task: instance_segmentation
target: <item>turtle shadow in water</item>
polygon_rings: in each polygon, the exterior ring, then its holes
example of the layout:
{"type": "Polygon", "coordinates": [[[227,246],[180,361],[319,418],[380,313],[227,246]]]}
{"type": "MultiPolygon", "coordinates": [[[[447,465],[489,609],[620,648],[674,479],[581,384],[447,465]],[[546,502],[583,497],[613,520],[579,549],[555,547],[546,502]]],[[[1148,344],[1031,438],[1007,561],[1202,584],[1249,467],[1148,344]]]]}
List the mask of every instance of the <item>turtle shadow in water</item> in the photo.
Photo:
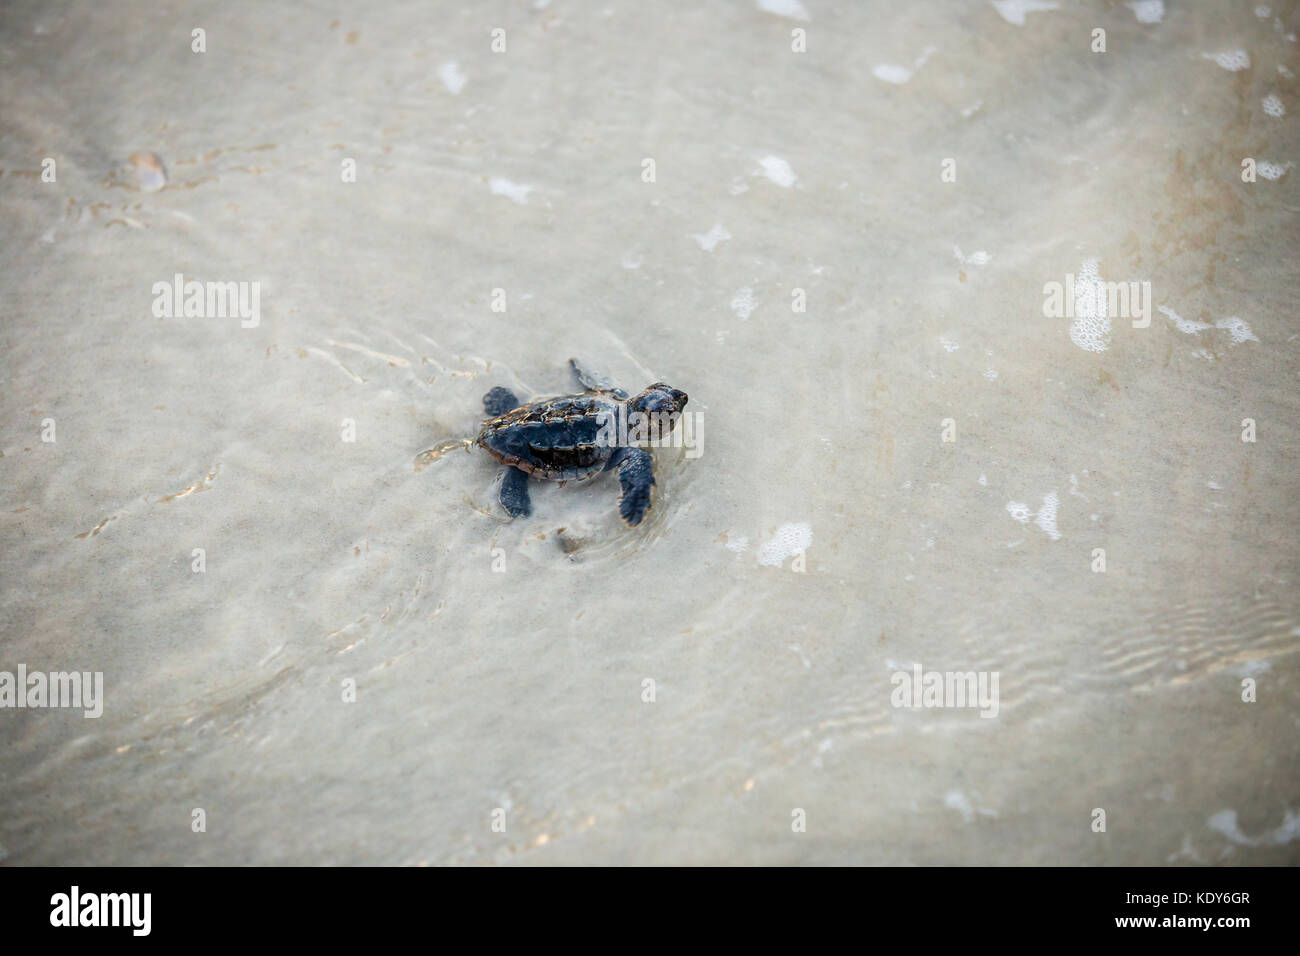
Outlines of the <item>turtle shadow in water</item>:
{"type": "Polygon", "coordinates": [[[536,513],[531,520],[519,522],[503,514],[494,499],[495,489],[487,489],[479,498],[491,496],[487,511],[481,503],[474,506],[497,527],[494,537],[494,546],[512,547],[538,566],[567,566],[580,565],[589,568],[606,564],[612,567],[654,547],[672,525],[672,510],[661,506],[650,510],[641,524],[635,527],[629,526],[609,504],[611,497],[617,495],[619,482],[611,476],[600,476],[579,493],[543,486],[536,498],[536,513]]]}

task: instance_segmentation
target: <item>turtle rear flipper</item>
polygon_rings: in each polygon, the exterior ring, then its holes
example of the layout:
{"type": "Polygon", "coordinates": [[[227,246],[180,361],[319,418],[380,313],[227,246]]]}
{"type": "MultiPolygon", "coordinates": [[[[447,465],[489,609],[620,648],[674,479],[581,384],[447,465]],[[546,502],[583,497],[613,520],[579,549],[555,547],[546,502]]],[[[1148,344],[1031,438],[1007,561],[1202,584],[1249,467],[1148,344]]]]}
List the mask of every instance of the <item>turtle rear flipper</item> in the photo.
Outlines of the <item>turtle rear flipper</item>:
{"type": "Polygon", "coordinates": [[[506,470],[502,483],[500,493],[500,501],[507,512],[513,517],[525,517],[531,515],[531,505],[528,487],[528,481],[529,477],[527,473],[515,467],[510,467],[506,470]]]}
{"type": "Polygon", "coordinates": [[[576,358],[570,358],[569,362],[570,366],[578,380],[586,390],[591,391],[610,394],[623,401],[628,398],[628,393],[614,385],[607,377],[588,368],[576,358]]]}
{"type": "Polygon", "coordinates": [[[635,526],[639,524],[650,505],[651,489],[655,482],[653,475],[653,459],[649,452],[640,448],[629,448],[624,451],[618,464],[618,471],[622,492],[619,508],[620,514],[629,525],[635,526]]]}

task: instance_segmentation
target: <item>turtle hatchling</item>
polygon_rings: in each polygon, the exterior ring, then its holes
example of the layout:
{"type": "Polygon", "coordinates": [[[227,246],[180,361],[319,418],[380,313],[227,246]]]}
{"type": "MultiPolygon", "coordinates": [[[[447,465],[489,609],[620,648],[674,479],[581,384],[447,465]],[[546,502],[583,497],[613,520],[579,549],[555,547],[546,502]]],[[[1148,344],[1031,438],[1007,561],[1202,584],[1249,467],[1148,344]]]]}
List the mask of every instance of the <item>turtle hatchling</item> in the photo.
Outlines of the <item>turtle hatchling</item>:
{"type": "Polygon", "coordinates": [[[507,467],[500,490],[501,504],[514,517],[531,515],[528,477],[546,480],[584,480],[617,468],[622,491],[618,510],[628,525],[639,525],[650,505],[654,461],[647,448],[634,446],[628,438],[629,428],[618,428],[617,423],[657,420],[661,436],[676,426],[688,398],[686,393],[660,382],[651,385],[635,397],[590,373],[573,358],[569,364],[585,390],[580,393],[542,399],[523,405],[511,391],[497,385],[483,397],[487,419],[475,441],[507,467]]]}

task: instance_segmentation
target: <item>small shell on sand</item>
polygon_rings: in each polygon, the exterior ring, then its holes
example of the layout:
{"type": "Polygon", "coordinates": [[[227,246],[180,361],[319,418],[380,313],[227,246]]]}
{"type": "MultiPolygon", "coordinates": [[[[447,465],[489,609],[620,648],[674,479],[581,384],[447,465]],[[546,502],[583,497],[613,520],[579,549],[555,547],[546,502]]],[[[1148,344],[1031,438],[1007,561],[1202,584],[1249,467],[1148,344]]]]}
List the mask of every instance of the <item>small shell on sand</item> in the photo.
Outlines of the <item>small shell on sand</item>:
{"type": "Polygon", "coordinates": [[[139,189],[145,192],[155,192],[161,190],[166,184],[167,179],[166,172],[161,160],[156,154],[149,152],[138,152],[131,155],[130,164],[139,189]]]}

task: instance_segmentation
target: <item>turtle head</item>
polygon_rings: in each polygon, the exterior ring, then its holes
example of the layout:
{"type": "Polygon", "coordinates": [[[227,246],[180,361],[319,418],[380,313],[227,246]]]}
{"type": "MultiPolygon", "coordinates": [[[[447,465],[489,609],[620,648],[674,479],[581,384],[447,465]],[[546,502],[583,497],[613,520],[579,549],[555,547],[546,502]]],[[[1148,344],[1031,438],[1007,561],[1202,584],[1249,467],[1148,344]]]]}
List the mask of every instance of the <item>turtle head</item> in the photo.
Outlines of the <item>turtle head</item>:
{"type": "Polygon", "coordinates": [[[663,383],[654,383],[629,401],[629,410],[654,415],[670,415],[675,426],[675,424],[688,400],[688,394],[663,383]]]}
{"type": "Polygon", "coordinates": [[[652,429],[654,434],[661,437],[670,433],[675,429],[681,418],[681,413],[688,400],[687,394],[662,383],[655,383],[628,401],[629,421],[641,423],[637,426],[652,429]]]}

